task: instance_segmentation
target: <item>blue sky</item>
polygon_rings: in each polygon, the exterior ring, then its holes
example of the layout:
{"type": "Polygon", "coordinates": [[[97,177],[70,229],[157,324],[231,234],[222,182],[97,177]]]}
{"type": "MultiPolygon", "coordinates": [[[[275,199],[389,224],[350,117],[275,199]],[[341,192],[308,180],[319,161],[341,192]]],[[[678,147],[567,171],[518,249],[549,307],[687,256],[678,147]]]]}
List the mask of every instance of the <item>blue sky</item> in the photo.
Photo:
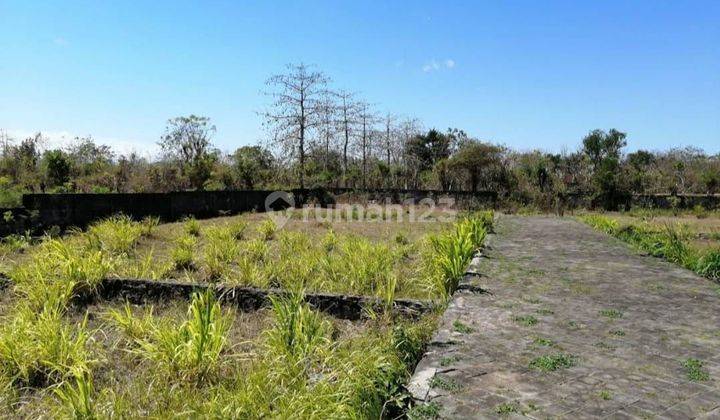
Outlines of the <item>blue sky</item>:
{"type": "Polygon", "coordinates": [[[152,150],[168,118],[191,113],[209,116],[217,126],[216,144],[225,151],[263,139],[258,112],[268,100],[260,93],[267,77],[282,70],[286,63],[304,61],[329,74],[335,87],[359,92],[380,111],[420,118],[426,127],[459,127],[479,138],[521,149],[539,148],[551,151],[575,148],[590,129],[614,127],[628,132],[629,149],[657,149],[693,145],[712,153],[720,152],[720,1],[559,1],[378,2],[364,1],[290,2],[261,1],[193,2],[171,1],[109,1],[65,2],[0,0],[0,128],[19,136],[39,129],[54,137],[92,134],[95,138],[123,149],[152,150]]]}

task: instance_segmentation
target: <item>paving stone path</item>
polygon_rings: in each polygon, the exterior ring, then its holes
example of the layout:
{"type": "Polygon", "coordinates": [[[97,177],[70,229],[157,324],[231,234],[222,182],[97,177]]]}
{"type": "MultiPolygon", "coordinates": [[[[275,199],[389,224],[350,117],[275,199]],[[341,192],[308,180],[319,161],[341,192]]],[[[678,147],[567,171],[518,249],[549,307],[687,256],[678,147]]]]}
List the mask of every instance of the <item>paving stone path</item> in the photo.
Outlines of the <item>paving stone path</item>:
{"type": "Polygon", "coordinates": [[[470,267],[481,275],[468,277],[468,282],[487,291],[458,290],[410,386],[414,393],[432,404],[442,418],[681,418],[720,418],[720,286],[660,259],[642,255],[623,243],[570,218],[504,216],[500,218],[485,254],[470,267]],[[702,366],[693,365],[688,359],[700,361],[702,366]]]}

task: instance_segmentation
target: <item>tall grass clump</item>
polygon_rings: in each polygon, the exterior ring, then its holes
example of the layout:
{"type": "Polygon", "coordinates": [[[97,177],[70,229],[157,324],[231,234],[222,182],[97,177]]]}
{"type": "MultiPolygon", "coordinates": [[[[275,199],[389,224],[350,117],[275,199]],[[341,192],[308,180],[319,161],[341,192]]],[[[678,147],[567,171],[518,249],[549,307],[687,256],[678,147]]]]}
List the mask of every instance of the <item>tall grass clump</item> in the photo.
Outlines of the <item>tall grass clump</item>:
{"type": "Polygon", "coordinates": [[[492,213],[483,211],[479,217],[470,216],[457,222],[453,231],[443,234],[429,237],[429,243],[423,253],[423,263],[425,274],[434,295],[448,299],[457,288],[467,266],[475,253],[484,243],[488,230],[492,225],[492,213]]]}
{"type": "Polygon", "coordinates": [[[206,273],[207,279],[213,281],[223,277],[227,272],[229,264],[236,259],[240,252],[240,248],[235,239],[235,232],[228,228],[210,227],[206,232],[206,244],[204,248],[204,268],[206,273]]]}
{"type": "Polygon", "coordinates": [[[228,224],[227,228],[231,236],[236,240],[241,240],[244,238],[248,225],[246,221],[241,220],[228,224]]]}
{"type": "Polygon", "coordinates": [[[136,245],[142,236],[149,234],[147,225],[142,222],[135,222],[129,216],[120,215],[111,217],[93,224],[88,228],[87,235],[88,243],[91,249],[103,250],[112,254],[128,254],[136,245]]]}
{"type": "Polygon", "coordinates": [[[180,270],[193,269],[195,266],[194,262],[195,258],[195,247],[197,243],[196,237],[188,234],[176,238],[175,245],[171,252],[171,258],[175,269],[180,270]]]}
{"type": "MultiPolygon", "coordinates": [[[[203,382],[216,373],[221,361],[220,357],[227,344],[227,334],[232,324],[232,318],[228,313],[224,313],[210,290],[203,293],[195,293],[188,309],[187,318],[181,325],[175,326],[152,322],[146,322],[144,331],[133,339],[137,347],[135,353],[155,363],[162,369],[185,380],[203,382]]],[[[124,313],[118,312],[112,314],[118,325],[127,329],[129,325],[137,325],[137,322],[131,319],[132,315],[128,311],[124,313]]]]}
{"type": "Polygon", "coordinates": [[[89,420],[97,418],[94,406],[94,396],[95,390],[93,384],[92,377],[85,371],[76,369],[73,373],[74,378],[72,382],[68,381],[64,382],[60,387],[53,390],[62,404],[61,416],[68,418],[74,418],[80,420],[89,420]]]}
{"type": "Polygon", "coordinates": [[[320,313],[313,310],[305,303],[303,294],[299,292],[283,297],[271,297],[273,312],[275,319],[273,327],[268,332],[268,346],[279,354],[288,355],[294,358],[303,358],[312,356],[317,349],[329,342],[330,324],[323,319],[320,313]]]}
{"type": "Polygon", "coordinates": [[[195,237],[199,237],[201,233],[201,227],[199,222],[193,217],[188,217],[183,219],[183,228],[186,234],[195,237]]]}
{"type": "Polygon", "coordinates": [[[85,323],[75,326],[66,324],[62,318],[64,310],[57,308],[44,308],[39,313],[27,304],[20,303],[11,316],[5,320],[0,328],[0,369],[4,377],[10,378],[13,383],[23,386],[43,386],[47,384],[58,383],[70,378],[75,371],[89,371],[90,361],[86,346],[89,336],[85,323]]]}
{"type": "Polygon", "coordinates": [[[277,226],[275,222],[271,219],[267,219],[260,223],[257,229],[260,237],[267,241],[273,239],[277,230],[277,226]]]}

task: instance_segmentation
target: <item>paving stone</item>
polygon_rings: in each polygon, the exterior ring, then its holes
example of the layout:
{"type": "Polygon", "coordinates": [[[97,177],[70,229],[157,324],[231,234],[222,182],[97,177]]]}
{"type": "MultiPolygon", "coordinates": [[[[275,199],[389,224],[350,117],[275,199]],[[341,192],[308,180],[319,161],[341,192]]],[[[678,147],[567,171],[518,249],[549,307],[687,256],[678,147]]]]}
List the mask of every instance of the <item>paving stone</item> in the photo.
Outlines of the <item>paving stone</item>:
{"type": "Polygon", "coordinates": [[[656,258],[641,255],[622,242],[598,232],[571,218],[501,216],[490,242],[492,246],[472,262],[471,269],[476,274],[465,276],[465,281],[483,289],[483,293],[463,291],[453,299],[418,370],[437,369],[463,385],[455,392],[433,394],[445,418],[498,418],[497,407],[502,404],[517,404],[518,411],[507,415],[534,418],[682,418],[691,417],[720,418],[720,299],[711,282],[681,268],[656,258]],[[535,358],[562,354],[576,356],[574,365],[547,373],[530,367],[535,358]],[[711,379],[692,383],[682,363],[689,358],[701,359],[711,379]],[[457,333],[452,327],[456,319],[474,328],[470,334],[457,333]],[[440,361],[452,355],[458,358],[443,369],[440,361]],[[518,322],[517,316],[533,317],[538,322],[518,322]]]}

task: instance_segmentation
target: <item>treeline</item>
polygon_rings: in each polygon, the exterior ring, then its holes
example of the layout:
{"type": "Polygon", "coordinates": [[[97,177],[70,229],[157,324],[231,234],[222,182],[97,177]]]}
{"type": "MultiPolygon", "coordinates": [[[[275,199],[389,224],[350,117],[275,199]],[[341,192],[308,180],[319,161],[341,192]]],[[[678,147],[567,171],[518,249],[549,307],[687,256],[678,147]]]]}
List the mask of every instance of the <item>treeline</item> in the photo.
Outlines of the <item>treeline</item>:
{"type": "Polygon", "coordinates": [[[578,151],[555,154],[539,151],[521,152],[473,138],[461,129],[425,130],[417,119],[398,117],[390,113],[380,114],[354,94],[330,89],[328,77],[303,65],[288,67],[287,72],[268,79],[269,107],[261,113],[268,140],[265,144],[240,147],[231,154],[221,153],[212,142],[217,129],[209,118],[192,115],[170,119],[159,141],[162,154],[150,160],[135,154],[119,154],[89,137],[76,138],[68,147],[49,149],[41,133],[25,139],[2,137],[0,164],[0,208],[17,205],[23,192],[163,192],[181,190],[262,189],[283,189],[297,187],[389,188],[497,191],[503,200],[548,209],[559,197],[571,194],[587,194],[602,204],[612,203],[629,194],[662,193],[720,193],[720,155],[709,156],[700,149],[688,148],[657,152],[642,150],[625,154],[626,134],[614,129],[608,131],[594,130],[582,139],[578,151]]]}

